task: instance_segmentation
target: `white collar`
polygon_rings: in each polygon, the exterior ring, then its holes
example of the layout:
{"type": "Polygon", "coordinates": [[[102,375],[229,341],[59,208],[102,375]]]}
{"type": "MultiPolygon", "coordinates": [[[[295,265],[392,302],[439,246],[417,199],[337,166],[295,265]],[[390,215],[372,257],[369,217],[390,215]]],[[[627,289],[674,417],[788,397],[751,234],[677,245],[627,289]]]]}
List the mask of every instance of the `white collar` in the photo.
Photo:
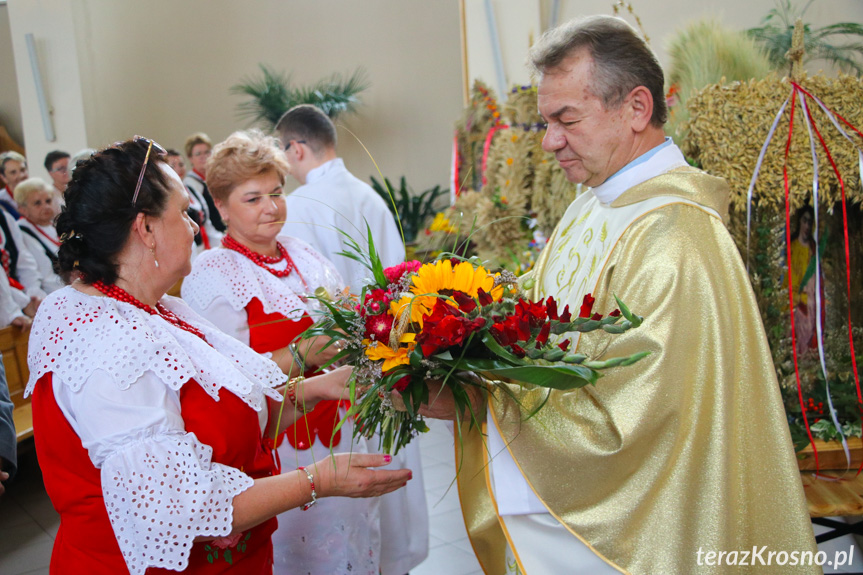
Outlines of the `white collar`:
{"type": "Polygon", "coordinates": [[[609,205],[627,190],[650,179],[675,168],[688,165],[681,151],[674,143],[665,147],[656,153],[647,161],[633,166],[617,174],[602,184],[591,190],[594,195],[602,204],[609,205]]]}
{"type": "Polygon", "coordinates": [[[311,184],[323,178],[332,173],[346,170],[343,160],[337,157],[324,163],[309,171],[306,176],[306,185],[311,184]]]}

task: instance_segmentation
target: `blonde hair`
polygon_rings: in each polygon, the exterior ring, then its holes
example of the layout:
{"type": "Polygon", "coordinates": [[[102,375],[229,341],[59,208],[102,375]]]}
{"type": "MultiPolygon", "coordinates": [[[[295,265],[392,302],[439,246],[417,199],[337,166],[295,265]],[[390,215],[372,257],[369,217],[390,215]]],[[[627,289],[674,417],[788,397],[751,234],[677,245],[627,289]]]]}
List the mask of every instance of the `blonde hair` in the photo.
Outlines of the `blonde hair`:
{"type": "Polygon", "coordinates": [[[283,185],[289,172],[289,164],[276,139],[256,130],[235,132],[224,141],[215,146],[207,163],[207,186],[213,197],[225,202],[236,187],[255,177],[270,173],[275,173],[283,185]]]}
{"type": "Polygon", "coordinates": [[[39,177],[33,177],[25,180],[18,185],[14,191],[14,199],[17,204],[26,204],[30,196],[33,193],[37,191],[44,191],[53,196],[53,191],[50,185],[39,177]]]}
{"type": "Polygon", "coordinates": [[[192,151],[195,146],[201,144],[205,144],[212,149],[212,141],[205,133],[199,132],[193,134],[186,139],[184,146],[184,150],[187,157],[192,158],[192,151]]]}

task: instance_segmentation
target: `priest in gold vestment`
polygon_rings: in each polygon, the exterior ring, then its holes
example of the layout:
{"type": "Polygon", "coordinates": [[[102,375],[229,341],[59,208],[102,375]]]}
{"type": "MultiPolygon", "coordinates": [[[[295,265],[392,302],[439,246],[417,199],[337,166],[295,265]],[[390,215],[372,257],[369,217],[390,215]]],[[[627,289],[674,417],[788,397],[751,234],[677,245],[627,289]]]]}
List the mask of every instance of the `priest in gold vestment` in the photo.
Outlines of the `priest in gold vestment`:
{"type": "Polygon", "coordinates": [[[725,226],[729,191],[725,182],[688,166],[678,148],[662,133],[666,115],[662,70],[647,46],[630,26],[617,18],[596,17],[569,23],[546,33],[531,50],[530,58],[539,75],[538,108],[549,125],[542,146],[554,154],[570,180],[591,186],[591,191],[577,198],[565,213],[528,282],[533,300],[551,296],[577,310],[585,294],[595,295],[594,310],[606,314],[616,307],[614,293],[646,319],[641,327],[613,337],[600,331],[570,336],[577,351],[592,357],[617,357],[648,349],[652,354],[633,366],[610,371],[594,386],[571,391],[551,391],[546,405],[530,420],[524,416],[544,400],[548,390],[509,385],[522,407],[502,393],[489,396],[484,436],[474,429],[458,447],[460,496],[470,539],[486,574],[521,573],[526,575],[631,573],[641,575],[684,575],[734,573],[821,573],[813,558],[816,548],[771,357],[758,310],[741,258],[725,226]]]}

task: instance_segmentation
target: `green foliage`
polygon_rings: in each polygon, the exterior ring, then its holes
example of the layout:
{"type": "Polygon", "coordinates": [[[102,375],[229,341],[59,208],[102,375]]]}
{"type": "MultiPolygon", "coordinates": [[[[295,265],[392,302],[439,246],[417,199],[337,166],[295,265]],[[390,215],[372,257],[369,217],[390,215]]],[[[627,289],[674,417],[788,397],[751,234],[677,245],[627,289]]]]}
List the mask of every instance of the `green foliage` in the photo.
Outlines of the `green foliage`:
{"type": "MultiPolygon", "coordinates": [[[[804,46],[805,50],[804,63],[814,60],[826,60],[843,72],[861,74],[863,70],[861,59],[863,55],[863,42],[850,40],[863,38],[863,25],[853,22],[842,22],[814,29],[811,24],[804,22],[804,46]],[[837,39],[841,43],[834,43],[837,39]]],[[[748,34],[764,48],[773,66],[780,70],[789,65],[784,55],[791,49],[794,24],[797,18],[802,18],[814,0],[808,1],[802,9],[798,9],[788,0],[777,0],[778,6],[770,11],[762,20],[762,26],[747,30],[748,34]]]]}
{"type": "Polygon", "coordinates": [[[695,91],[724,80],[726,83],[764,78],[771,70],[771,64],[764,52],[756,43],[744,33],[726,28],[713,19],[693,22],[672,38],[669,47],[670,64],[668,79],[669,85],[676,86],[677,102],[672,109],[666,131],[680,142],[686,135],[680,128],[689,118],[685,100],[695,91]]]}
{"type": "Polygon", "coordinates": [[[371,183],[373,188],[384,200],[396,219],[397,223],[401,222],[405,242],[411,242],[415,240],[426,220],[432,217],[444,207],[439,199],[448,197],[450,189],[443,189],[438,185],[419,194],[414,194],[411,188],[407,185],[404,175],[400,181],[400,185],[397,190],[388,178],[384,178],[384,185],[371,176],[371,183]]]}
{"type": "Polygon", "coordinates": [[[308,87],[292,87],[290,75],[276,71],[264,64],[259,64],[263,76],[257,77],[247,77],[230,89],[233,94],[248,96],[248,100],[239,104],[238,109],[241,117],[250,118],[252,123],[259,123],[271,130],[287,110],[299,104],[312,104],[321,109],[333,120],[343,113],[354,113],[360,102],[358,95],[370,86],[364,69],[359,68],[346,78],[339,74],[335,74],[308,87]]]}

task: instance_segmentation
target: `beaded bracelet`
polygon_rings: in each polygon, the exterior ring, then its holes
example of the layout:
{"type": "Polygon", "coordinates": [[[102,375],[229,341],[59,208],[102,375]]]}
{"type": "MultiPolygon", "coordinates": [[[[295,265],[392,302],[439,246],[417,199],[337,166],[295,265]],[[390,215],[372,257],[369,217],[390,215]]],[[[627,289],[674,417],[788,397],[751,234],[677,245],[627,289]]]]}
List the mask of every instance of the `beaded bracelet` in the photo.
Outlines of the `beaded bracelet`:
{"type": "Polygon", "coordinates": [[[316,490],[313,476],[305,467],[301,466],[297,469],[305,473],[311,485],[311,501],[303,505],[301,509],[304,511],[307,510],[317,503],[316,490]]]}
{"type": "Polygon", "coordinates": [[[298,404],[296,396],[296,388],[297,384],[301,383],[306,379],[302,375],[290,379],[287,384],[286,389],[286,394],[288,398],[294,406],[299,413],[304,414],[306,413],[304,407],[298,404]]]}

